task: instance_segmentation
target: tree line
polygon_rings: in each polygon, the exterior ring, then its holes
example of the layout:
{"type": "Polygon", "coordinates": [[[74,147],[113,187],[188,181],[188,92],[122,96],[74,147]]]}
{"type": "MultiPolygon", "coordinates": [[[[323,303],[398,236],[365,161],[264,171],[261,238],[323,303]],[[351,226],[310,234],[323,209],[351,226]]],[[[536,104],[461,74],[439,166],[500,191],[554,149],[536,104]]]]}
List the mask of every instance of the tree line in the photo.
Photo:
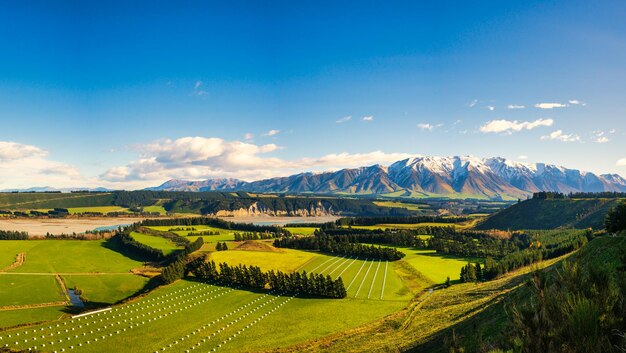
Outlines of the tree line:
{"type": "Polygon", "coordinates": [[[235,234],[234,232],[234,241],[258,240],[262,240],[271,239],[277,238],[281,236],[281,234],[268,232],[248,232],[240,233],[236,232],[235,234]]]}
{"type": "Polygon", "coordinates": [[[281,227],[277,226],[256,225],[249,223],[235,223],[212,217],[191,217],[187,218],[174,218],[152,219],[144,220],[136,224],[137,227],[144,226],[144,227],[155,226],[178,226],[189,227],[202,225],[216,228],[232,230],[258,232],[267,232],[280,234],[286,236],[291,234],[289,232],[281,227]]]}
{"type": "Polygon", "coordinates": [[[0,240],[27,240],[29,237],[28,232],[14,231],[10,231],[0,230],[0,240]]]}
{"type": "Polygon", "coordinates": [[[319,234],[314,236],[294,238],[283,237],[274,241],[274,247],[312,250],[319,251],[336,255],[355,256],[360,258],[364,258],[387,261],[394,261],[403,258],[405,254],[392,247],[385,247],[347,242],[347,237],[344,238],[319,234]]]}
{"type": "Polygon", "coordinates": [[[341,218],[335,221],[335,226],[371,226],[379,224],[405,224],[428,223],[457,223],[471,220],[471,218],[458,216],[453,217],[449,216],[444,217],[442,216],[381,216],[379,217],[347,217],[341,218]]]}
{"type": "Polygon", "coordinates": [[[297,272],[287,273],[272,270],[264,272],[258,266],[230,265],[223,263],[216,265],[214,261],[207,261],[205,254],[196,258],[188,264],[187,271],[200,279],[212,282],[217,282],[222,285],[261,289],[269,288],[279,292],[320,297],[339,298],[345,298],[347,294],[345,287],[341,278],[334,280],[329,276],[325,276],[318,274],[310,274],[297,272]]]}

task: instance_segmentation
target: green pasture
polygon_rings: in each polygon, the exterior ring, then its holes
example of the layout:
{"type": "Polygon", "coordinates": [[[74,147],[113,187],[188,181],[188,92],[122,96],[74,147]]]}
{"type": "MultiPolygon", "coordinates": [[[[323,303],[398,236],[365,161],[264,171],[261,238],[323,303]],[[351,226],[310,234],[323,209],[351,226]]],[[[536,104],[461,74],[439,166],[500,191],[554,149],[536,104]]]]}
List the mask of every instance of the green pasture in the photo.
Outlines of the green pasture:
{"type": "Polygon", "coordinates": [[[119,206],[96,206],[92,207],[84,207],[68,208],[69,214],[78,214],[94,212],[101,213],[105,214],[111,212],[122,212],[129,213],[128,208],[124,208],[119,206]]]}
{"type": "MultiPolygon", "coordinates": [[[[0,310],[0,329],[27,324],[31,324],[56,320],[67,314],[62,311],[66,306],[51,306],[49,307],[30,308],[15,310],[0,310]]],[[[0,331],[0,336],[3,336],[3,332],[0,331]]]]}
{"type": "Polygon", "coordinates": [[[408,248],[397,248],[407,255],[402,259],[409,264],[427,278],[435,283],[443,283],[449,275],[451,280],[458,280],[460,276],[460,271],[462,267],[466,265],[468,261],[477,261],[474,259],[467,259],[451,256],[438,254],[433,250],[420,250],[408,248]]]}
{"type": "Polygon", "coordinates": [[[295,235],[313,235],[315,231],[316,230],[320,228],[310,227],[284,227],[284,229],[295,235]]]}
{"type": "Polygon", "coordinates": [[[116,306],[110,311],[78,319],[66,319],[31,327],[8,330],[0,333],[0,337],[10,348],[35,349],[47,351],[110,352],[112,347],[124,347],[124,351],[129,353],[168,352],[184,352],[192,348],[199,351],[211,351],[215,348],[227,352],[249,352],[296,344],[362,325],[381,318],[402,308],[407,303],[403,301],[379,301],[373,306],[371,301],[359,299],[308,299],[269,295],[197,283],[183,280],[156,290],[149,295],[131,303],[116,306]],[[290,328],[276,333],[276,327],[290,328]]]}
{"type": "Polygon", "coordinates": [[[6,263],[10,264],[14,262],[16,254],[25,252],[25,261],[23,265],[10,271],[16,273],[127,273],[130,269],[142,266],[141,262],[133,260],[117,252],[112,244],[104,240],[92,240],[88,241],[78,240],[2,240],[0,244],[0,263],[6,263]]]}
{"type": "Polygon", "coordinates": [[[5,306],[17,306],[65,301],[66,299],[59,284],[57,282],[54,276],[50,275],[30,275],[8,274],[4,273],[0,275],[0,307],[5,306]]]}
{"type": "Polygon", "coordinates": [[[143,209],[144,212],[157,213],[158,213],[161,215],[166,215],[167,213],[167,212],[163,206],[157,205],[154,205],[150,206],[144,206],[143,209]]]}
{"type": "Polygon", "coordinates": [[[252,265],[258,266],[264,270],[280,270],[286,272],[291,272],[296,270],[318,255],[314,253],[290,249],[281,249],[274,252],[270,251],[233,250],[214,252],[210,254],[210,259],[218,263],[225,262],[232,265],[240,264],[249,266],[252,265]]]}
{"type": "Polygon", "coordinates": [[[143,234],[138,232],[131,232],[130,236],[137,241],[148,246],[158,249],[162,250],[165,255],[167,255],[177,250],[182,249],[182,247],[178,246],[174,243],[168,239],[159,236],[155,236],[143,234]]]}
{"type": "Polygon", "coordinates": [[[75,286],[82,291],[81,297],[90,302],[106,305],[111,304],[126,298],[134,294],[145,286],[148,281],[148,278],[136,275],[128,274],[119,275],[111,274],[93,275],[89,276],[83,275],[66,275],[62,276],[65,283],[68,288],[74,288],[75,286]]]}

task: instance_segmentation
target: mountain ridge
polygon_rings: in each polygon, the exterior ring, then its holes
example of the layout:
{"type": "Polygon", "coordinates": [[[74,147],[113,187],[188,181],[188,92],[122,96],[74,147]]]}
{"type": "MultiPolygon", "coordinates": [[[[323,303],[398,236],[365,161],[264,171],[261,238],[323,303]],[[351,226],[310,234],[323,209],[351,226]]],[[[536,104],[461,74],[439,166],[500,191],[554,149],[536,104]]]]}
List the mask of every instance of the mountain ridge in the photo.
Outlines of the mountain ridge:
{"type": "Polygon", "coordinates": [[[505,199],[525,198],[536,191],[577,192],[596,192],[609,191],[626,192],[626,179],[616,174],[596,174],[551,164],[539,163],[529,164],[512,161],[501,157],[481,158],[470,156],[454,156],[448,157],[421,156],[404,159],[386,166],[378,164],[355,168],[347,168],[331,172],[307,172],[249,182],[230,178],[218,178],[195,181],[172,179],[157,187],[147,188],[147,190],[180,191],[247,191],[251,192],[377,195],[423,197],[439,197],[505,199]]]}

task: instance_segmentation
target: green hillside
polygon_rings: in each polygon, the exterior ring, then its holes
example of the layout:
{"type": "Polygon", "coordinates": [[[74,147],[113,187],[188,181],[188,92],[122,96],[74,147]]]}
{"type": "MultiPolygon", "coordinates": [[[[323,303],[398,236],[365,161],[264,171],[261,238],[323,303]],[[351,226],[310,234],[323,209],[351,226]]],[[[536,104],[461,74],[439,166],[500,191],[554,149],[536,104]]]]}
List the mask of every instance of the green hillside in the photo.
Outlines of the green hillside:
{"type": "Polygon", "coordinates": [[[600,229],[604,227],[604,218],[609,209],[617,204],[620,199],[596,198],[598,199],[531,199],[513,205],[494,214],[475,227],[482,230],[489,229],[513,230],[528,229],[552,229],[564,227],[571,227],[580,229],[589,228],[600,229]]]}

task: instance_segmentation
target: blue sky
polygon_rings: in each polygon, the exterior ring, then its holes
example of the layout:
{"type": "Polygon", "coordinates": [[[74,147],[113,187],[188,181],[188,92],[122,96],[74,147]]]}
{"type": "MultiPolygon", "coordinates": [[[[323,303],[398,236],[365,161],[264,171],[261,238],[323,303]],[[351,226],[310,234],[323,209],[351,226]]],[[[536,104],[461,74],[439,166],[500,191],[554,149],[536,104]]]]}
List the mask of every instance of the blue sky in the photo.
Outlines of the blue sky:
{"type": "Polygon", "coordinates": [[[0,171],[0,188],[39,186],[98,186],[134,188],[150,186],[173,177],[196,179],[223,176],[253,179],[310,170],[322,170],[376,163],[387,164],[408,155],[451,155],[500,156],[528,163],[545,162],[596,172],[626,174],[626,2],[620,1],[561,1],[395,2],[229,2],[195,1],[166,2],[5,1],[0,4],[0,171]]]}

